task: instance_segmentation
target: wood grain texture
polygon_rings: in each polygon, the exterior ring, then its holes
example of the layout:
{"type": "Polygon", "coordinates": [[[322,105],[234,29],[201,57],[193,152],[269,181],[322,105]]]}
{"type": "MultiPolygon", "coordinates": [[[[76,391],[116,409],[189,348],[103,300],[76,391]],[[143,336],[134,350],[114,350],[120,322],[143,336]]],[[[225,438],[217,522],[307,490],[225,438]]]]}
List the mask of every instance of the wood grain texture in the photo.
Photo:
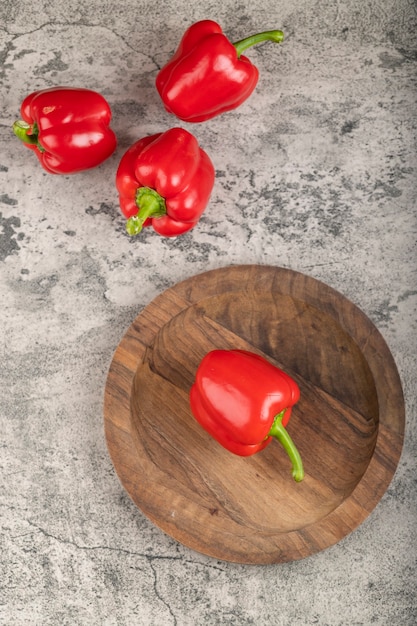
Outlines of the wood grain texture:
{"type": "Polygon", "coordinates": [[[191,548],[219,559],[252,564],[278,563],[303,558],[334,544],[357,527],[372,511],[384,493],[396,469],[402,449],[405,416],[401,384],[392,355],[378,330],[356,306],[330,287],[302,274],[270,266],[233,266],[201,274],[179,283],[153,300],[136,318],[116,350],[109,371],[105,392],[104,415],[108,449],[121,482],[137,506],[166,533],[191,548]],[[240,458],[221,448],[195,421],[189,409],[189,392],[201,357],[214,348],[243,348],[259,353],[289,373],[299,383],[301,394],[288,428],[302,456],[307,475],[302,483],[293,482],[288,457],[275,441],[256,456],[240,458]]]}

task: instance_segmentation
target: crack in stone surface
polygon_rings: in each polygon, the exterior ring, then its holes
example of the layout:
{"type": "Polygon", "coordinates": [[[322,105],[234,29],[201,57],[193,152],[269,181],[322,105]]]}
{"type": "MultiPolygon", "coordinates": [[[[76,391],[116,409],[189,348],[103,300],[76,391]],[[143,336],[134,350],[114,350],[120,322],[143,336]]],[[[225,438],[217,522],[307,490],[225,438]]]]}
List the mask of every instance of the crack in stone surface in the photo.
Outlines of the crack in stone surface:
{"type": "Polygon", "coordinates": [[[153,561],[148,561],[153,575],[153,587],[155,595],[158,599],[167,609],[169,613],[173,620],[173,626],[177,626],[177,620],[175,615],[169,603],[163,596],[159,591],[158,586],[158,579],[156,570],[154,566],[153,561]]]}
{"type": "MultiPolygon", "coordinates": [[[[149,562],[160,561],[180,561],[188,564],[200,566],[204,568],[212,569],[223,572],[225,569],[214,563],[201,563],[195,560],[187,558],[181,555],[168,555],[148,554],[125,549],[125,548],[100,545],[81,545],[72,540],[62,538],[47,531],[40,526],[29,520],[23,520],[30,526],[47,538],[56,541],[61,544],[72,546],[81,551],[98,551],[100,550],[124,554],[145,559],[149,562]]],[[[29,532],[16,535],[16,537],[32,534],[29,532]]],[[[15,508],[0,504],[2,506],[11,510],[15,508]]]]}
{"type": "Polygon", "coordinates": [[[159,69],[159,65],[151,54],[144,52],[143,48],[133,46],[129,39],[120,33],[106,25],[99,23],[91,23],[80,20],[75,22],[65,21],[48,21],[32,29],[29,29],[23,33],[10,33],[5,27],[4,31],[11,37],[10,42],[7,42],[3,52],[0,51],[0,66],[6,67],[5,66],[7,58],[12,51],[15,50],[14,42],[21,38],[27,37],[50,27],[67,29],[73,27],[79,27],[89,29],[99,29],[104,30],[110,33],[116,38],[122,41],[126,47],[136,53],[141,54],[148,59],[159,69]]]}

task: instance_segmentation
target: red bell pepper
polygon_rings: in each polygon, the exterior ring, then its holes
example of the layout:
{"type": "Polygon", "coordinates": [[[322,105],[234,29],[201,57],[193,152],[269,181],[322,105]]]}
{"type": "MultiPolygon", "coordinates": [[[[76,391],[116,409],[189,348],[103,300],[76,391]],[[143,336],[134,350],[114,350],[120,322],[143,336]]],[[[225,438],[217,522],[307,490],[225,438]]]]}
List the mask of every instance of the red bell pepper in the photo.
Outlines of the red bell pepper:
{"type": "Polygon", "coordinates": [[[203,428],[226,449],[235,454],[242,456],[250,456],[264,449],[275,437],[282,444],[292,463],[292,476],[298,482],[304,478],[304,470],[300,455],[285,427],[290,419],[292,408],[300,396],[299,387],[291,377],[262,357],[248,351],[234,350],[214,350],[205,355],[197,370],[195,381],[190,391],[190,404],[193,415],[203,428]]]}
{"type": "Polygon", "coordinates": [[[137,235],[144,227],[152,225],[155,231],[164,236],[174,236],[187,232],[196,225],[205,209],[211,194],[215,178],[215,170],[210,158],[200,147],[195,137],[185,129],[173,128],[163,133],[160,133],[140,139],[129,148],[120,161],[116,176],[116,186],[118,190],[121,211],[127,219],[126,230],[131,235],[137,235]]]}
{"type": "Polygon", "coordinates": [[[34,92],[27,96],[21,104],[21,120],[14,122],[13,129],[16,135],[29,149],[33,150],[46,171],[55,174],[68,174],[96,167],[109,157],[116,148],[116,136],[109,126],[111,119],[111,109],[105,98],[95,91],[79,88],[57,87],[34,92]]]}
{"type": "Polygon", "coordinates": [[[167,111],[188,122],[201,122],[238,107],[248,98],[255,89],[259,76],[259,70],[241,53],[252,45],[268,40],[280,43],[284,37],[283,32],[279,30],[266,31],[251,36],[232,44],[224,34],[219,24],[210,20],[202,20],[189,27],[184,34],[178,48],[171,59],[158,73],[156,79],[156,87],[167,111]]]}

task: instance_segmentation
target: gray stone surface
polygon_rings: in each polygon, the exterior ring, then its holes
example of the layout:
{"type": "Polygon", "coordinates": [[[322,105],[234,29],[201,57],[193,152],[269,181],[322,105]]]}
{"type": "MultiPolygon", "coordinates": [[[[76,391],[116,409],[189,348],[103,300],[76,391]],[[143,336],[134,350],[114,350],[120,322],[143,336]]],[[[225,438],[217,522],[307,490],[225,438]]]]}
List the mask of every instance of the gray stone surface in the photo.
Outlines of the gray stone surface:
{"type": "Polygon", "coordinates": [[[196,625],[363,626],[412,626],[417,623],[416,574],[417,487],[416,342],[417,283],[416,144],[416,9],[411,0],[324,2],[260,0],[209,2],[81,1],[3,0],[0,9],[0,302],[0,431],[0,624],[7,626],[192,626],[196,625]],[[329,284],[356,303],[378,326],[394,355],[404,386],[407,415],[406,435],[402,459],[387,493],[366,522],[337,545],[302,561],[277,566],[251,567],[215,561],[189,550],[155,528],[130,501],[117,479],[105,445],[102,410],[103,391],[112,354],[131,321],[153,297],[176,282],[205,270],[238,263],[274,264],[302,271],[329,284]],[[214,161],[218,177],[210,204],[197,229],[177,239],[165,239],[148,230],[132,241],[125,233],[114,185],[114,173],[121,155],[134,139],[181,124],[193,132],[214,161]],[[157,70],[170,56],[186,26],[203,17],[218,20],[233,41],[267,28],[282,27],[287,37],[283,46],[262,45],[247,54],[261,69],[256,93],[240,109],[205,124],[183,125],[165,112],[153,86],[157,70]],[[74,176],[49,176],[10,132],[23,97],[32,90],[56,85],[77,85],[99,90],[111,103],[119,146],[114,156],[97,169],[74,176]]]}

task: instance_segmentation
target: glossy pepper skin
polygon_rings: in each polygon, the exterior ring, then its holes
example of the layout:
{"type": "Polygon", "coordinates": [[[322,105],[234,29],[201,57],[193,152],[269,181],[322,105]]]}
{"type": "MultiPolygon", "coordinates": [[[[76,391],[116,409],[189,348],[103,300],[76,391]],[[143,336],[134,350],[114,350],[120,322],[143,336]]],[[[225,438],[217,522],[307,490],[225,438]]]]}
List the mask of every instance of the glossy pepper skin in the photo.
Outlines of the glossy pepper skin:
{"type": "Polygon", "coordinates": [[[202,122],[238,107],[252,94],[258,82],[259,71],[242,52],[249,47],[257,43],[268,40],[282,42],[284,35],[280,30],[266,31],[249,37],[233,44],[224,35],[219,24],[211,20],[202,20],[189,27],[184,34],[178,48],[173,56],[156,76],[156,87],[167,111],[174,114],[180,119],[187,122],[202,122]]]}
{"type": "Polygon", "coordinates": [[[13,129],[17,137],[22,140],[26,147],[34,151],[44,169],[52,174],[71,174],[98,166],[114,152],[117,143],[116,136],[109,126],[111,119],[111,109],[105,98],[96,92],[82,88],[56,87],[31,93],[23,100],[20,111],[22,119],[14,123],[13,129]]]}
{"type": "Polygon", "coordinates": [[[161,235],[169,237],[180,235],[192,229],[198,222],[208,203],[215,182],[215,170],[210,158],[200,147],[195,137],[185,129],[173,128],[165,132],[143,138],[134,143],[122,157],[116,175],[116,186],[119,193],[119,200],[122,213],[127,218],[126,229],[130,235],[136,235],[145,227],[150,226],[161,235]]]}
{"type": "Polygon", "coordinates": [[[226,449],[235,454],[242,456],[250,456],[264,449],[274,437],[283,445],[292,463],[292,476],[298,482],[305,478],[302,461],[298,451],[285,428],[290,418],[293,406],[300,397],[299,387],[291,377],[262,357],[251,352],[238,350],[214,350],[205,355],[198,368],[195,381],[190,391],[190,404],[193,415],[203,428],[226,449]]]}

